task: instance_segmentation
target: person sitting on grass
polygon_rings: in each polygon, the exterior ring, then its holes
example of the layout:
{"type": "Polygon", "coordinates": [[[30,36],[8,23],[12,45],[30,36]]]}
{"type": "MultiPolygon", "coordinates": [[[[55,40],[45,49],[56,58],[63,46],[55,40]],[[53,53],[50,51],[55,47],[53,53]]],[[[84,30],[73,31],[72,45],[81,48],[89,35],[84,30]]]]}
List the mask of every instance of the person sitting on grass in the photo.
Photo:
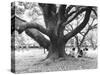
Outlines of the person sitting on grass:
{"type": "Polygon", "coordinates": [[[83,56],[85,56],[88,50],[88,48],[86,46],[83,50],[83,56]]]}
{"type": "Polygon", "coordinates": [[[76,48],[74,47],[73,49],[72,47],[71,56],[77,58],[78,57],[78,53],[76,48]]]}
{"type": "Polygon", "coordinates": [[[82,57],[83,55],[83,50],[81,50],[77,53],[79,53],[78,57],[82,57]]]}

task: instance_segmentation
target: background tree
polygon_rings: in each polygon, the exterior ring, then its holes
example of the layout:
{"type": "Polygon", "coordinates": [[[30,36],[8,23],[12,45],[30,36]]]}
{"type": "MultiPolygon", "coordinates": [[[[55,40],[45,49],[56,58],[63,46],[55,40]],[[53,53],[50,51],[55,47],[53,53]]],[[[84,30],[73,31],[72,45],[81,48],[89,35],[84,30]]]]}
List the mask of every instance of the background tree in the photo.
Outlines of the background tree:
{"type": "MultiPolygon", "coordinates": [[[[38,4],[41,10],[43,15],[46,28],[45,28],[41,25],[37,23],[34,23],[21,20],[21,18],[15,17],[15,26],[17,31],[21,33],[21,32],[25,31],[27,35],[36,40],[40,45],[41,46],[47,49],[48,50],[48,54],[46,58],[48,60],[54,60],[60,58],[66,58],[65,47],[65,45],[68,41],[70,39],[73,37],[83,29],[87,24],[90,18],[91,12],[93,11],[94,13],[94,7],[89,6],[85,7],[87,6],[78,6],[72,5],[66,6],[68,5],[62,5],[56,6],[56,4],[46,4],[40,3],[38,4]],[[64,35],[64,30],[66,25],[67,25],[71,22],[79,15],[85,12],[84,19],[80,24],[80,25],[75,28],[75,29],[68,33],[64,35]],[[43,34],[47,35],[50,39],[51,40],[49,40],[43,36],[43,34]]],[[[97,15],[96,13],[95,15],[97,15]]]]}
{"type": "MultiPolygon", "coordinates": [[[[42,14],[38,8],[37,10],[37,4],[36,3],[26,2],[12,2],[11,5],[11,32],[12,36],[11,34],[12,39],[11,39],[12,41],[12,45],[16,44],[15,45],[14,47],[19,47],[17,46],[23,47],[24,46],[28,46],[28,44],[32,44],[34,47],[36,45],[33,45],[35,42],[34,40],[30,40],[32,39],[26,35],[26,37],[24,31],[23,33],[19,35],[15,30],[15,15],[17,15],[19,17],[25,19],[22,21],[27,20],[28,22],[31,21],[33,22],[38,20],[40,19],[36,18],[42,14]]],[[[39,46],[40,45],[36,44],[37,45],[39,46]]]]}
{"type": "MultiPolygon", "coordinates": [[[[95,15],[92,13],[90,17],[91,19],[87,24],[87,26],[80,32],[76,35],[73,37],[76,39],[76,43],[75,43],[77,48],[78,48],[79,53],[83,44],[86,40],[84,39],[89,38],[88,36],[87,38],[87,36],[90,31],[92,32],[94,31],[92,30],[97,28],[97,21],[96,23],[97,19],[96,15],[95,15]]],[[[76,18],[76,25],[77,27],[83,19],[84,18],[84,14],[81,14],[80,16],[76,18]]],[[[69,26],[66,26],[65,30],[68,32],[71,32],[75,27],[75,25],[71,24],[67,25],[69,26]]],[[[90,38],[91,42],[90,42],[93,48],[94,46],[93,39],[91,36],[90,38]]],[[[75,24],[75,23],[74,22],[74,24],[75,24]]],[[[89,35],[90,35],[90,34],[89,33],[89,35]]],[[[93,34],[92,35],[93,37],[93,34]]]]}
{"type": "MultiPolygon", "coordinates": [[[[89,42],[91,47],[95,50],[97,47],[97,39],[93,39],[97,37],[98,36],[94,36],[92,32],[89,36],[89,38],[87,38],[88,42],[89,42]]],[[[93,32],[95,30],[94,28],[93,32]]]]}

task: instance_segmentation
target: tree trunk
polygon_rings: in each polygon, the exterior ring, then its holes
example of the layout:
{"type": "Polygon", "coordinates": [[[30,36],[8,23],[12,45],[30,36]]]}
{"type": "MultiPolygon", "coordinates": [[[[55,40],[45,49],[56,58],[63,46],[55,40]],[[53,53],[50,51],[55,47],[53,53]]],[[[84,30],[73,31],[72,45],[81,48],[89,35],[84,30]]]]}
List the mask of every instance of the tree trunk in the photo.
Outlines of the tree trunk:
{"type": "Polygon", "coordinates": [[[47,58],[51,58],[49,59],[54,60],[60,58],[64,58],[66,56],[65,49],[65,43],[61,41],[62,42],[56,43],[52,43],[52,41],[49,47],[49,48],[48,52],[49,50],[47,57],[47,58]]]}
{"type": "Polygon", "coordinates": [[[78,53],[80,53],[81,47],[80,49],[81,45],[79,44],[79,40],[77,35],[75,36],[76,42],[76,46],[78,49],[78,53]]]}

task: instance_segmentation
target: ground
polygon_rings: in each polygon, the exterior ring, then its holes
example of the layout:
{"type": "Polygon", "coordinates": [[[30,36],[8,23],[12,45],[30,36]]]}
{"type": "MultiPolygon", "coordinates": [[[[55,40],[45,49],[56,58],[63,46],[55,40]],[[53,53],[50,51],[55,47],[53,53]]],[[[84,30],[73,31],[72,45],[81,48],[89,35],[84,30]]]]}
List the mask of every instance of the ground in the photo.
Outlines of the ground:
{"type": "Polygon", "coordinates": [[[36,63],[43,59],[47,56],[47,51],[44,55],[44,53],[43,49],[39,49],[35,48],[36,49],[26,49],[20,50],[22,51],[16,50],[15,53],[16,66],[15,70],[16,68],[16,73],[25,73],[38,72],[42,72],[57,71],[61,71],[74,70],[89,69],[93,69],[97,68],[97,57],[92,58],[90,57],[76,58],[68,57],[68,59],[60,61],[53,62],[53,63],[45,65],[47,64],[41,64],[35,65],[36,63]]]}

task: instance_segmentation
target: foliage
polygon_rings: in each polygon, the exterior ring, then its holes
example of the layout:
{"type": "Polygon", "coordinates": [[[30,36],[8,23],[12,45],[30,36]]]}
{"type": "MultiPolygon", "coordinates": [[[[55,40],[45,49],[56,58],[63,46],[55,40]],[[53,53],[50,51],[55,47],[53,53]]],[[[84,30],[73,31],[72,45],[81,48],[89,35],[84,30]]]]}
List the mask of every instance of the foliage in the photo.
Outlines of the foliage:
{"type": "MultiPolygon", "coordinates": [[[[65,58],[66,56],[65,48],[65,44],[68,43],[69,40],[74,37],[77,37],[76,39],[79,40],[78,37],[79,36],[75,36],[81,33],[83,36],[82,32],[85,27],[88,26],[88,31],[93,28],[95,28],[89,25],[91,24],[88,24],[90,20],[92,12],[93,12],[96,17],[97,17],[96,11],[94,9],[97,7],[88,6],[84,6],[68,5],[62,5],[56,6],[56,4],[49,4],[39,3],[37,6],[41,9],[42,15],[44,20],[45,26],[44,28],[43,25],[41,23],[29,21],[26,20],[17,16],[15,16],[16,23],[15,24],[15,28],[19,33],[23,33],[21,32],[25,31],[25,33],[33,39],[37,41],[41,47],[46,48],[48,51],[47,59],[48,58],[45,62],[42,63],[44,63],[50,60],[54,60],[61,57],[61,58],[65,58]],[[65,33],[64,32],[66,29],[68,32],[68,27],[66,26],[71,26],[72,29],[69,32],[65,33]],[[49,38],[48,40],[44,35],[48,36],[49,38]],[[78,19],[79,21],[77,24],[78,19]],[[76,26],[75,24],[76,21],[76,26]]],[[[29,8],[28,11],[32,7],[27,6],[26,8],[27,9],[27,7],[29,8]]],[[[84,35],[86,35],[88,33],[86,29],[86,33],[84,35]]],[[[77,45],[79,42],[78,40],[77,45]]],[[[31,17],[28,18],[31,19],[31,17]]],[[[85,39],[85,38],[86,37],[82,38],[85,39]]],[[[98,24],[94,25],[95,26],[98,24]]],[[[82,41],[81,44],[83,41],[82,39],[82,41]]]]}

